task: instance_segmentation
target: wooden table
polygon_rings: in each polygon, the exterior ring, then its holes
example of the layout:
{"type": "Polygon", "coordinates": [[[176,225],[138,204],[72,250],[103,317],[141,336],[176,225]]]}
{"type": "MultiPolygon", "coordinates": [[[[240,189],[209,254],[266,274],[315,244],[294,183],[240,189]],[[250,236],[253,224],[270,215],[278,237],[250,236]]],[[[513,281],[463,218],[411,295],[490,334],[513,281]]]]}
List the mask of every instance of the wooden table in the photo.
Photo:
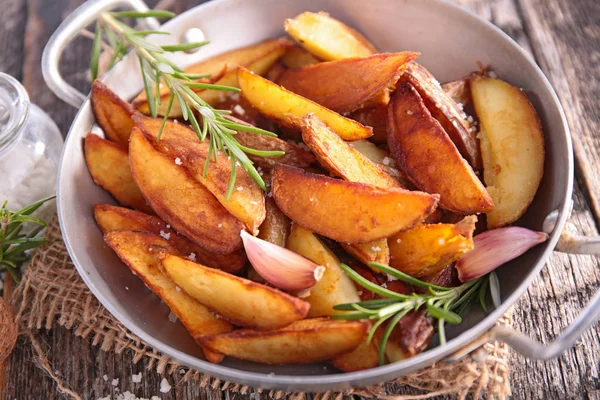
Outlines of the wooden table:
{"type": "MultiPolygon", "coordinates": [[[[510,35],[534,57],[552,83],[562,103],[572,132],[576,158],[575,205],[572,221],[580,232],[589,235],[596,235],[600,216],[600,110],[596,99],[600,98],[600,1],[593,0],[459,0],[462,4],[496,24],[510,35]]],[[[0,71],[7,72],[23,82],[33,101],[47,111],[66,135],[76,111],[56,98],[45,85],[40,70],[41,54],[47,39],[63,19],[80,4],[82,0],[2,0],[0,14],[0,71]]],[[[557,336],[574,319],[581,308],[598,288],[600,273],[598,258],[554,253],[550,262],[516,306],[513,314],[516,328],[542,341],[548,341],[557,336]]],[[[558,359],[546,362],[529,361],[515,354],[511,358],[513,398],[577,399],[600,398],[600,326],[587,332],[576,347],[558,359]]],[[[49,349],[48,357],[53,368],[66,384],[86,399],[94,399],[114,393],[109,380],[119,378],[121,391],[131,390],[131,374],[146,370],[143,363],[133,364],[131,354],[105,353],[84,339],[77,338],[65,329],[57,328],[39,335],[49,349]]],[[[46,399],[59,398],[55,385],[34,363],[31,347],[21,338],[9,362],[2,387],[1,399],[46,399]]],[[[87,68],[91,41],[80,39],[64,54],[63,73],[80,90],[88,92],[87,68]]],[[[162,399],[230,398],[228,394],[212,389],[199,389],[196,384],[178,386],[162,399]]],[[[146,397],[159,393],[161,377],[153,372],[144,372],[143,390],[135,389],[136,395],[146,397]]],[[[202,1],[169,1],[172,11],[181,12],[202,1]]]]}

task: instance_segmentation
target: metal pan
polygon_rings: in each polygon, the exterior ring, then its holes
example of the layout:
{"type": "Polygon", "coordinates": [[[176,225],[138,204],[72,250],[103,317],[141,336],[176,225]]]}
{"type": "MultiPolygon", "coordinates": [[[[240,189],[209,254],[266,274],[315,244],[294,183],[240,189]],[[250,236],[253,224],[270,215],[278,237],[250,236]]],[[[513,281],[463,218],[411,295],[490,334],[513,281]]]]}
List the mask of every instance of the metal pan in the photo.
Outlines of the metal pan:
{"type": "MultiPolygon", "coordinates": [[[[121,268],[115,254],[105,246],[92,215],[93,204],[114,201],[108,194],[94,184],[86,169],[81,141],[90,130],[97,130],[89,99],[67,84],[58,73],[58,66],[62,51],[81,28],[91,23],[99,11],[120,6],[142,10],[147,8],[140,0],[93,0],[85,3],[66,19],[51,38],[44,52],[42,67],[46,82],[59,98],[79,109],[66,140],[60,166],[58,189],[58,211],[64,239],[75,266],[90,289],[105,307],[130,330],[156,349],[178,361],[211,376],[266,389],[321,391],[363,386],[392,379],[430,365],[445,358],[452,360],[465,354],[489,340],[502,340],[527,357],[539,359],[554,357],[573,344],[581,333],[600,318],[600,296],[596,294],[588,307],[563,335],[548,346],[544,346],[508,328],[494,328],[495,323],[524,292],[543,267],[553,250],[577,253],[600,253],[600,239],[560,236],[572,208],[573,158],[570,134],[561,106],[547,79],[529,56],[503,32],[486,21],[448,1],[440,0],[371,0],[366,7],[364,0],[217,0],[189,10],[161,27],[174,35],[154,37],[158,43],[177,42],[189,28],[200,28],[212,43],[194,55],[179,54],[173,59],[183,66],[222,52],[283,34],[282,21],[305,11],[325,11],[363,32],[382,51],[417,50],[423,54],[419,59],[441,82],[462,77],[476,68],[476,62],[491,65],[503,79],[523,88],[539,112],[547,142],[545,174],[534,202],[517,224],[536,230],[544,229],[551,235],[549,240],[498,270],[502,295],[502,304],[488,315],[474,309],[459,326],[449,327],[447,344],[438,347],[434,341],[430,349],[412,358],[389,365],[353,373],[341,373],[325,364],[286,366],[266,366],[230,359],[217,366],[200,359],[200,350],[181,325],[170,323],[167,318],[169,311],[127,268],[121,268]]],[[[131,99],[143,88],[136,60],[129,56],[103,77],[103,81],[123,98],[131,99]]]]}

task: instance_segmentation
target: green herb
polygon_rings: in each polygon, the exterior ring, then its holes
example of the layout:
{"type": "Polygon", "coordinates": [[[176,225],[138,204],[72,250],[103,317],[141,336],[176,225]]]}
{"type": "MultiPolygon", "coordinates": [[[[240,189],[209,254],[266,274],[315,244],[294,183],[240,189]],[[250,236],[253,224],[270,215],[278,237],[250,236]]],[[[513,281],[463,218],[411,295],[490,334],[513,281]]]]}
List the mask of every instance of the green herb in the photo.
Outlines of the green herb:
{"type": "MultiPolygon", "coordinates": [[[[219,150],[232,160],[232,170],[227,198],[231,195],[236,179],[235,166],[239,164],[262,189],[266,191],[266,185],[247,154],[265,157],[280,156],[285,153],[281,151],[262,151],[242,146],[235,138],[237,130],[272,136],[277,136],[270,132],[258,128],[237,123],[227,118],[229,111],[215,109],[207,103],[192,89],[215,90],[238,92],[240,88],[192,81],[208,77],[209,75],[188,74],[180,67],[166,58],[164,53],[191,50],[205,45],[209,42],[200,42],[158,46],[148,41],[144,36],[159,33],[155,31],[137,31],[118,19],[121,18],[146,18],[150,17],[165,18],[174,17],[173,13],[162,11],[154,11],[140,12],[129,11],[125,12],[102,12],[98,19],[92,52],[90,69],[94,77],[97,75],[102,36],[106,36],[109,45],[114,51],[110,62],[110,66],[122,58],[130,46],[139,59],[145,91],[150,112],[153,117],[157,117],[158,108],[161,102],[160,93],[160,85],[166,85],[171,92],[168,102],[168,110],[165,114],[158,136],[160,138],[173,103],[176,99],[181,108],[183,119],[189,121],[200,140],[204,140],[209,136],[209,155],[214,154],[215,162],[219,150]],[[194,114],[194,110],[202,116],[201,126],[194,114]]],[[[208,161],[205,165],[205,173],[208,166],[208,161]]]]}
{"type": "Polygon", "coordinates": [[[486,292],[489,285],[489,277],[485,276],[473,281],[465,283],[457,287],[449,288],[427,283],[388,266],[372,262],[370,266],[410,285],[428,290],[424,293],[415,293],[408,295],[397,293],[369,281],[345,264],[341,264],[343,269],[350,278],[364,288],[383,297],[379,299],[336,305],[334,309],[340,311],[348,311],[345,313],[335,314],[331,316],[340,319],[365,319],[374,321],[366,341],[370,342],[379,327],[388,322],[382,336],[379,348],[379,362],[382,366],[385,361],[385,349],[389,338],[394,328],[405,315],[412,311],[427,309],[426,314],[438,320],[438,332],[441,344],[446,342],[445,323],[458,324],[462,321],[460,314],[472,301],[479,300],[480,304],[485,305],[486,292]]]}
{"type": "Polygon", "coordinates": [[[16,282],[20,281],[19,272],[19,267],[23,262],[27,260],[26,251],[39,246],[45,242],[45,238],[36,236],[39,232],[47,226],[47,222],[36,216],[30,215],[34,212],[46,202],[55,198],[55,195],[38,201],[25,207],[18,211],[12,212],[7,209],[7,201],[5,201],[0,209],[0,272],[9,272],[16,282]],[[24,225],[28,223],[38,225],[33,230],[26,234],[22,232],[24,225]]]}

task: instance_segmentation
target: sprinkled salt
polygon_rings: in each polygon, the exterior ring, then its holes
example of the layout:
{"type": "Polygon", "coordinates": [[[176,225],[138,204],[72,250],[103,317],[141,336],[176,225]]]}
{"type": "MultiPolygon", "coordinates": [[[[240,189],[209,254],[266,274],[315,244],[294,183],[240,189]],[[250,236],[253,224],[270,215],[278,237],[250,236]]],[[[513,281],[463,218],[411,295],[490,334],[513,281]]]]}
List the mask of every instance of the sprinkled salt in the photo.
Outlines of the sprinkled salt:
{"type": "Polygon", "coordinates": [[[218,228],[222,228],[222,224],[220,222],[218,225],[218,228]]]}
{"type": "Polygon", "coordinates": [[[119,380],[120,379],[116,378],[111,381],[111,385],[115,387],[119,384],[119,380]]]}
{"type": "Polygon", "coordinates": [[[104,381],[108,381],[108,377],[106,374],[104,375],[103,376],[104,381]]]}
{"type": "Polygon", "coordinates": [[[445,240],[444,238],[440,238],[438,241],[438,242],[440,245],[444,245],[445,244],[445,240]]]}
{"type": "Polygon", "coordinates": [[[457,103],[458,108],[462,111],[464,107],[462,103],[457,103]]]}
{"type": "Polygon", "coordinates": [[[469,115],[469,117],[468,115],[466,119],[469,123],[473,123],[474,121],[473,117],[469,115]]]}
{"type": "Polygon", "coordinates": [[[401,239],[398,238],[396,241],[397,243],[401,243],[401,239]]]}
{"type": "Polygon", "coordinates": [[[258,203],[257,201],[250,201],[250,204],[255,205],[259,204],[258,203]]]}
{"type": "Polygon", "coordinates": [[[237,92],[235,93],[234,93],[229,96],[231,100],[236,101],[238,101],[240,98],[240,94],[241,93],[237,92]]]}
{"type": "Polygon", "coordinates": [[[196,261],[196,254],[192,252],[188,257],[189,260],[192,261],[196,261]]]}
{"type": "Polygon", "coordinates": [[[165,240],[169,240],[170,238],[171,233],[167,233],[162,230],[161,230],[159,234],[161,234],[159,235],[165,239],[165,240]]]}
{"type": "Polygon", "coordinates": [[[140,383],[142,380],[142,374],[140,371],[140,373],[132,375],[132,382],[135,383],[140,383]]]}
{"type": "Polygon", "coordinates": [[[125,288],[128,292],[129,290],[128,286],[125,286],[125,288]]]}
{"type": "Polygon", "coordinates": [[[171,227],[168,223],[166,226],[167,229],[170,229],[171,227]]]}
{"type": "Polygon", "coordinates": [[[308,199],[310,200],[308,201],[313,202],[314,200],[314,198],[312,197],[308,199]]]}
{"type": "Polygon", "coordinates": [[[381,284],[381,286],[382,288],[386,288],[387,290],[387,283],[385,283],[381,284]]]}
{"type": "Polygon", "coordinates": [[[377,246],[372,246],[372,250],[376,252],[379,251],[381,251],[381,248],[377,246]]]}
{"type": "Polygon", "coordinates": [[[489,70],[488,75],[490,78],[494,78],[494,79],[498,77],[498,75],[494,72],[496,71],[490,71],[489,70]]]}
{"type": "Polygon", "coordinates": [[[174,161],[176,165],[182,165],[182,162],[180,158],[178,156],[174,161]]]}
{"type": "Polygon", "coordinates": [[[386,156],[386,157],[383,158],[382,163],[387,166],[390,165],[390,164],[392,160],[391,158],[386,156]]]}
{"type": "Polygon", "coordinates": [[[239,188],[238,186],[236,190],[238,191],[242,191],[244,189],[243,186],[239,186],[239,188]]]}
{"type": "Polygon", "coordinates": [[[387,281],[389,282],[398,280],[399,279],[389,274],[385,274],[387,275],[387,281]]]}
{"type": "Polygon", "coordinates": [[[177,292],[181,292],[181,291],[180,287],[176,286],[175,289],[177,292]]]}
{"type": "Polygon", "coordinates": [[[409,115],[413,115],[413,112],[410,110],[406,110],[406,114],[409,115]]]}
{"type": "Polygon", "coordinates": [[[178,319],[176,315],[172,312],[170,312],[168,318],[170,322],[175,323],[178,319]]]}
{"type": "Polygon", "coordinates": [[[267,195],[267,197],[273,197],[272,191],[271,193],[270,191],[267,195]]]}
{"type": "Polygon", "coordinates": [[[163,393],[167,393],[171,390],[171,386],[167,380],[165,379],[167,378],[163,378],[161,381],[160,386],[160,392],[163,393]]]}
{"type": "Polygon", "coordinates": [[[245,115],[245,111],[243,107],[242,107],[238,104],[233,107],[233,111],[239,115],[245,115]]]}

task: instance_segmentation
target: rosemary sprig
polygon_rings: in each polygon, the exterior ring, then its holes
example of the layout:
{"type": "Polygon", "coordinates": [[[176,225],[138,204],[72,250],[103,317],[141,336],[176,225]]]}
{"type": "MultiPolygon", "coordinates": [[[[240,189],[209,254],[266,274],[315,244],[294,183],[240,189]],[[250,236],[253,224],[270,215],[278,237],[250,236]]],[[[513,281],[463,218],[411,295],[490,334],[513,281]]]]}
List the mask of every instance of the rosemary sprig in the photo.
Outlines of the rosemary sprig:
{"type": "Polygon", "coordinates": [[[55,198],[55,196],[51,196],[40,200],[15,212],[7,210],[7,201],[5,201],[0,209],[0,272],[9,272],[16,282],[20,281],[19,270],[19,266],[28,259],[25,254],[26,251],[39,246],[45,242],[45,238],[36,235],[47,226],[47,222],[36,216],[30,215],[45,203],[55,198]],[[23,225],[28,223],[38,225],[34,229],[27,233],[22,233],[23,225]]]}
{"type": "Polygon", "coordinates": [[[379,348],[379,362],[382,366],[385,361],[385,349],[390,336],[394,328],[404,316],[410,312],[426,308],[427,314],[437,320],[439,339],[442,344],[446,342],[445,323],[458,324],[462,321],[460,314],[472,301],[478,299],[480,303],[486,312],[485,304],[486,292],[489,286],[489,279],[487,275],[456,287],[449,288],[427,283],[388,266],[372,262],[370,266],[410,285],[421,288],[428,289],[426,293],[401,294],[382,287],[364,278],[347,265],[341,264],[342,268],[351,279],[366,289],[383,297],[379,299],[336,305],[333,309],[347,312],[332,315],[332,317],[340,319],[366,319],[374,322],[367,338],[369,343],[372,339],[379,327],[388,322],[383,332],[379,348]]]}
{"type": "Polygon", "coordinates": [[[113,50],[113,55],[109,63],[111,66],[123,57],[129,48],[136,52],[140,64],[144,86],[150,112],[153,117],[157,117],[158,108],[161,102],[160,87],[164,84],[170,89],[168,105],[158,137],[159,140],[174,101],[178,102],[181,108],[183,119],[189,122],[200,140],[209,139],[209,155],[204,170],[205,174],[212,155],[217,162],[219,150],[232,161],[232,172],[230,177],[227,198],[232,194],[236,179],[235,167],[239,164],[262,189],[266,191],[266,185],[247,154],[265,157],[281,156],[285,152],[277,151],[264,151],[248,148],[240,144],[235,137],[237,130],[272,136],[277,136],[269,131],[237,123],[227,118],[228,111],[215,109],[201,98],[193,89],[216,90],[239,92],[239,88],[194,81],[200,79],[206,78],[210,75],[188,74],[180,67],[165,57],[165,53],[190,50],[206,45],[208,41],[173,45],[156,45],[146,39],[146,35],[166,32],[156,31],[137,31],[119,19],[122,18],[171,18],[176,14],[166,11],[153,10],[145,12],[128,11],[122,12],[103,12],[98,18],[92,51],[90,69],[93,79],[97,78],[101,39],[105,36],[109,45],[113,50]],[[201,116],[201,122],[197,120],[194,110],[201,116]]]}

